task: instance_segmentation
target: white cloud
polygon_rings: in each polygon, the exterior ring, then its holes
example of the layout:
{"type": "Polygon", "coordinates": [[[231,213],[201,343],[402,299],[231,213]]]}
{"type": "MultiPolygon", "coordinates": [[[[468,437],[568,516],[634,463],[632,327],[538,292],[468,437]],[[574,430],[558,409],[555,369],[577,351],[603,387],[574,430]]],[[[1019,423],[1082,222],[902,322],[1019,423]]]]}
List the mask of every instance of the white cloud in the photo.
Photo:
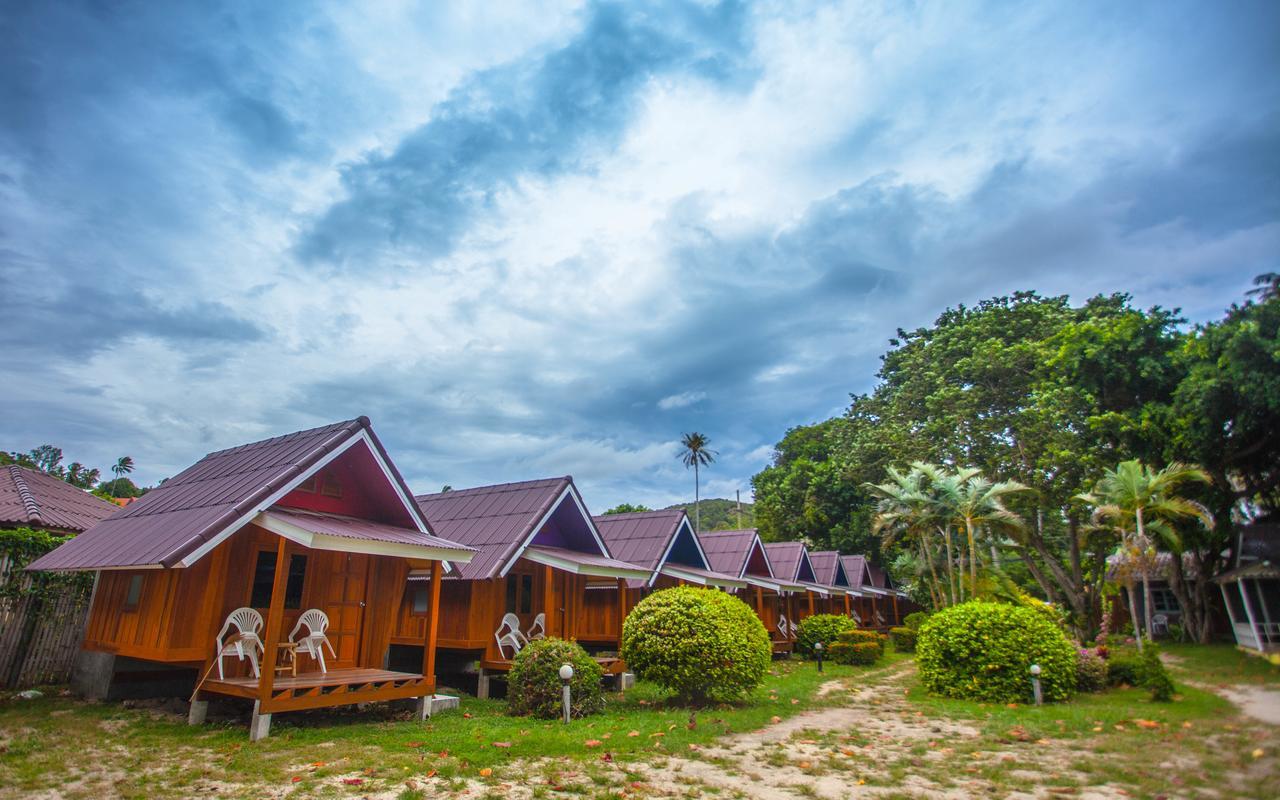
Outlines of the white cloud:
{"type": "Polygon", "coordinates": [[[670,410],[687,407],[704,400],[707,396],[706,392],[700,391],[689,391],[671,395],[664,397],[657,402],[657,407],[663,410],[670,410]]]}

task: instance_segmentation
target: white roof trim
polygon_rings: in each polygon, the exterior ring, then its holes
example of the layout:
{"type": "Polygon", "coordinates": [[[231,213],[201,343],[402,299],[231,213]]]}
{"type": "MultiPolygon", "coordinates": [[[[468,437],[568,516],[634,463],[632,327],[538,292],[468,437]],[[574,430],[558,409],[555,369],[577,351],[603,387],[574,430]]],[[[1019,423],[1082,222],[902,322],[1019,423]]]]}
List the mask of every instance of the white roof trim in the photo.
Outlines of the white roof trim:
{"type": "Polygon", "coordinates": [[[526,549],[522,555],[527,560],[573,574],[589,576],[638,579],[643,579],[649,574],[649,570],[639,567],[614,567],[602,565],[589,565],[567,559],[560,558],[551,553],[536,549],[526,549]]]}
{"type": "Polygon", "coordinates": [[[748,584],[746,580],[735,579],[728,575],[720,576],[710,576],[688,571],[682,565],[664,564],[657,572],[678,580],[682,580],[704,586],[714,586],[732,588],[745,588],[748,584]]]}
{"type": "MultiPolygon", "coordinates": [[[[600,550],[598,554],[606,558],[613,558],[591,517],[578,495],[571,479],[565,488],[533,527],[522,543],[516,549],[498,573],[498,577],[505,577],[510,570],[519,559],[526,556],[526,551],[543,527],[563,502],[566,496],[572,497],[580,513],[587,524],[592,535],[600,550]]],[[[634,576],[642,579],[645,575],[634,576]]]]}
{"type": "Polygon", "coordinates": [[[424,559],[441,561],[448,557],[457,557],[457,552],[429,545],[421,545],[350,538],[315,532],[264,511],[254,518],[254,523],[269,531],[309,549],[424,559]]]}
{"type": "Polygon", "coordinates": [[[688,520],[687,513],[682,512],[681,519],[669,541],[666,549],[658,562],[658,567],[653,572],[646,585],[652,587],[661,573],[668,560],[676,542],[680,538],[681,529],[687,527],[697,549],[702,562],[702,569],[712,571],[699,539],[688,520]]]}

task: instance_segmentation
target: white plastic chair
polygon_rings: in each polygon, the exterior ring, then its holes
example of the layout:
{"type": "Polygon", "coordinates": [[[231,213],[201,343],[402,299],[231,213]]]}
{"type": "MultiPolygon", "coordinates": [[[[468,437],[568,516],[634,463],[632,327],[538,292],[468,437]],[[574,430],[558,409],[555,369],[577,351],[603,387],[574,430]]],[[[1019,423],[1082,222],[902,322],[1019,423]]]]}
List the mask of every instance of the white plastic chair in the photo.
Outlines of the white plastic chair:
{"type": "Polygon", "coordinates": [[[326,634],[329,623],[328,617],[322,610],[312,608],[302,614],[288,638],[290,642],[296,644],[298,651],[306,653],[318,662],[322,673],[327,673],[327,669],[324,659],[323,648],[327,646],[332,657],[336,659],[336,653],[326,634]],[[307,631],[306,635],[295,639],[305,625],[307,631]]]}
{"type": "Polygon", "coordinates": [[[1164,614],[1157,614],[1152,617],[1152,629],[1151,633],[1154,635],[1167,635],[1168,631],[1168,617],[1164,614]]]}
{"type": "Polygon", "coordinates": [[[500,656],[513,658],[527,642],[520,630],[518,617],[514,614],[508,612],[503,618],[499,627],[494,633],[500,656]],[[503,647],[509,647],[512,651],[511,656],[506,656],[503,647]]]}
{"type": "Polygon", "coordinates": [[[777,622],[777,629],[784,639],[790,639],[790,623],[785,615],[779,615],[777,622]]]}
{"type": "Polygon", "coordinates": [[[259,634],[265,624],[259,612],[252,608],[243,607],[231,612],[215,640],[219,677],[224,680],[223,658],[228,655],[234,655],[242,661],[248,658],[255,678],[260,676],[258,657],[259,650],[264,652],[264,647],[259,634]]]}
{"type": "Polygon", "coordinates": [[[886,627],[887,623],[885,618],[881,612],[877,610],[875,613],[875,618],[879,627],[886,627]]]}
{"type": "Polygon", "coordinates": [[[856,610],[850,611],[850,615],[854,622],[860,627],[863,625],[862,619],[856,610]]]}
{"type": "Polygon", "coordinates": [[[791,638],[793,639],[797,638],[799,633],[801,629],[800,621],[791,621],[790,626],[791,638]]]}
{"type": "Polygon", "coordinates": [[[522,638],[527,642],[545,638],[546,634],[545,623],[545,613],[538,613],[535,617],[533,622],[527,632],[521,634],[522,638]]]}

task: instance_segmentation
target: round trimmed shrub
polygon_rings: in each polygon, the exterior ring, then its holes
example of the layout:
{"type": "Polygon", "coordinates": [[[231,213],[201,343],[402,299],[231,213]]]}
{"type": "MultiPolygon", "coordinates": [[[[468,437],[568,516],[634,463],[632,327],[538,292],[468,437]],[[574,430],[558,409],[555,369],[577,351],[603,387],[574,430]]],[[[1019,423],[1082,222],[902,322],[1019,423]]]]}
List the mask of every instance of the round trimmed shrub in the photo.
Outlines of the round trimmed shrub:
{"type": "Polygon", "coordinates": [[[1029,669],[1032,664],[1040,664],[1042,692],[1046,701],[1058,701],[1068,699],[1076,687],[1076,649],[1057,626],[1043,615],[1032,609],[1000,603],[978,601],[960,604],[936,613],[920,628],[917,645],[917,663],[922,682],[929,691],[943,696],[995,702],[1031,701],[1033,697],[1029,669]]]}
{"type": "Polygon", "coordinates": [[[914,631],[918,631],[923,623],[931,616],[931,613],[926,611],[916,611],[906,615],[903,620],[903,626],[908,628],[914,631]]]}
{"type": "Polygon", "coordinates": [[[1142,677],[1144,666],[1136,650],[1116,648],[1111,650],[1110,654],[1106,661],[1106,680],[1109,687],[1129,686],[1136,687],[1142,683],[1142,677]]]}
{"type": "Polygon", "coordinates": [[[655,592],[639,602],[624,621],[621,654],[628,666],[639,678],[651,681],[673,692],[680,702],[698,705],[711,701],[728,702],[740,699],[760,685],[770,665],[772,652],[769,635],[752,609],[738,598],[720,591],[690,587],[678,587],[655,592]]]}
{"type": "Polygon", "coordinates": [[[574,675],[570,681],[571,697],[570,714],[575,718],[601,712],[604,707],[604,696],[601,684],[603,673],[601,666],[578,643],[555,638],[547,638],[532,641],[517,653],[508,676],[508,712],[514,715],[529,715],[552,720],[562,716],[562,682],[559,676],[559,668],[567,662],[573,667],[574,675]]]}
{"type": "Polygon", "coordinates": [[[917,641],[917,631],[908,627],[895,627],[890,629],[889,634],[894,646],[895,651],[901,653],[911,653],[915,652],[917,641]]]}
{"type": "Polygon", "coordinates": [[[849,616],[831,614],[818,614],[807,617],[800,621],[795,646],[798,653],[807,658],[815,657],[813,647],[818,642],[823,643],[824,648],[829,648],[835,643],[842,632],[857,628],[856,622],[849,616]]]}

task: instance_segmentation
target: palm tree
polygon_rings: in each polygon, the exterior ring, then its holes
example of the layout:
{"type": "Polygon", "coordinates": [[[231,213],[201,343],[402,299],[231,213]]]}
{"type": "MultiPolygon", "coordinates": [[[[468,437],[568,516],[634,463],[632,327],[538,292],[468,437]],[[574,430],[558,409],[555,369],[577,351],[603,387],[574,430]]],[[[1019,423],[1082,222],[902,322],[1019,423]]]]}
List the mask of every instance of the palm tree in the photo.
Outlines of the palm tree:
{"type": "Polygon", "coordinates": [[[1154,609],[1150,588],[1150,575],[1157,538],[1177,557],[1181,550],[1181,543],[1171,524],[1175,521],[1192,518],[1199,519],[1208,529],[1214,526],[1213,516],[1206,507],[1179,494],[1181,486],[1190,482],[1209,483],[1211,478],[1200,468],[1180,462],[1171,463],[1158,470],[1153,470],[1138,460],[1122,461],[1114,470],[1107,470],[1097,484],[1093,492],[1080,497],[1095,506],[1094,519],[1106,522],[1119,531],[1123,542],[1128,534],[1128,550],[1143,555],[1141,574],[1144,592],[1144,623],[1149,637],[1154,609]]]}
{"type": "MultiPolygon", "coordinates": [[[[873,523],[873,532],[881,535],[883,547],[887,549],[899,536],[910,536],[916,539],[920,552],[920,561],[927,564],[932,578],[930,589],[936,608],[946,605],[946,596],[942,591],[934,560],[928,546],[927,537],[935,522],[933,511],[934,505],[927,492],[928,476],[917,463],[905,474],[892,467],[888,470],[889,480],[881,484],[865,483],[864,487],[879,498],[873,523]]],[[[951,603],[955,602],[954,585],[951,581],[951,603]]]]}
{"type": "Polygon", "coordinates": [[[134,462],[132,458],[128,456],[124,456],[119,458],[111,468],[116,477],[112,490],[112,496],[117,498],[119,489],[119,479],[125,475],[131,473],[134,469],[134,462]]]}
{"type": "Polygon", "coordinates": [[[937,484],[939,500],[945,513],[958,523],[963,524],[966,533],[970,576],[970,597],[977,591],[977,556],[976,532],[979,527],[990,529],[1005,528],[1017,530],[1024,526],[1023,518],[1003,505],[1005,499],[1011,496],[1032,491],[1029,487],[1015,481],[992,482],[974,469],[962,469],[937,484]]]}
{"type": "Polygon", "coordinates": [[[682,450],[679,457],[686,468],[692,466],[695,472],[695,533],[700,533],[700,467],[708,466],[715,461],[716,451],[708,449],[709,439],[701,433],[691,432],[683,435],[681,441],[682,450]]]}

